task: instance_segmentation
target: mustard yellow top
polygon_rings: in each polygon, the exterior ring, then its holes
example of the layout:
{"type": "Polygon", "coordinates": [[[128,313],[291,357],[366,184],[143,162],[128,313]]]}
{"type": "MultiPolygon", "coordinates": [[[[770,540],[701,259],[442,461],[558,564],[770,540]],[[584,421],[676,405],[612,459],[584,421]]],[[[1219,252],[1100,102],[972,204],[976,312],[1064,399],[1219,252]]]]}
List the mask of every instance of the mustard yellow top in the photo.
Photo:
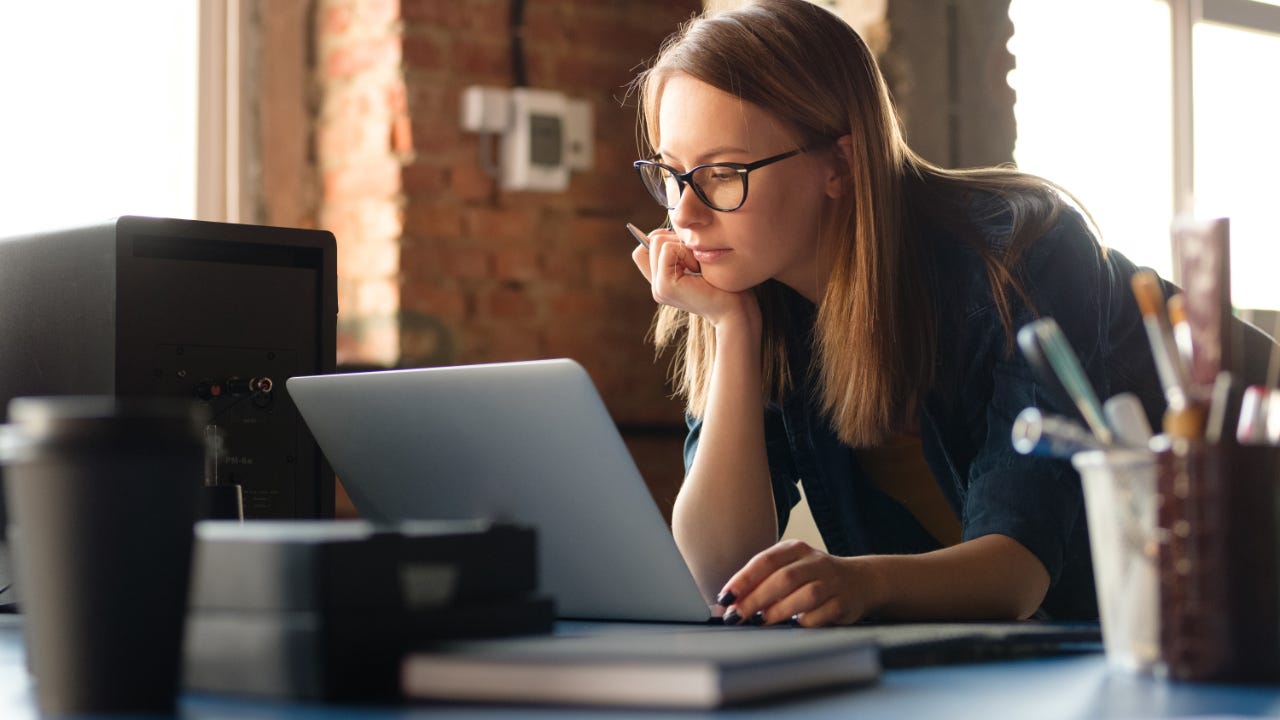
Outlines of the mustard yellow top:
{"type": "Polygon", "coordinates": [[[883,492],[906,508],[927,531],[944,547],[959,544],[962,534],[961,525],[938,485],[924,458],[922,443],[919,436],[903,433],[893,437],[880,447],[856,449],[857,459],[873,483],[883,492]]]}

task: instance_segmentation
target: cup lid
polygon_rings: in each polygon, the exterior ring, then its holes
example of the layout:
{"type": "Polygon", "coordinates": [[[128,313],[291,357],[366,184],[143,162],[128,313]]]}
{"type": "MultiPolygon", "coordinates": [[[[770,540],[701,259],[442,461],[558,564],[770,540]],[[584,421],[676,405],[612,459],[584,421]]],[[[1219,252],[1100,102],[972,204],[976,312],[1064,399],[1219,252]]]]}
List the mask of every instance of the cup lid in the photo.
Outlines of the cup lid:
{"type": "Polygon", "coordinates": [[[10,423],[5,432],[8,447],[51,440],[55,438],[107,433],[112,434],[132,428],[146,427],[152,434],[167,429],[181,434],[198,433],[209,420],[209,410],[206,405],[190,398],[169,397],[61,396],[17,397],[9,402],[8,411],[10,423]]]}

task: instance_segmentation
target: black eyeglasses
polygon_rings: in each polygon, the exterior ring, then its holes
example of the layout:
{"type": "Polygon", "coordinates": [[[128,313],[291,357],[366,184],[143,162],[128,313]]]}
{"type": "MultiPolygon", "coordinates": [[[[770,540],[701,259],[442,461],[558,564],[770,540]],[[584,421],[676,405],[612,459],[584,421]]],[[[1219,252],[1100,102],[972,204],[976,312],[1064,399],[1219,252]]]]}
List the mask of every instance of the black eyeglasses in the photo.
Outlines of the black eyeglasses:
{"type": "Polygon", "coordinates": [[[646,187],[658,203],[668,210],[675,209],[686,185],[691,187],[699,199],[711,209],[722,212],[731,212],[738,209],[744,204],[747,197],[749,172],[806,152],[809,147],[802,147],[797,149],[747,164],[728,162],[699,165],[683,173],[665,164],[648,160],[640,160],[633,163],[646,187]]]}

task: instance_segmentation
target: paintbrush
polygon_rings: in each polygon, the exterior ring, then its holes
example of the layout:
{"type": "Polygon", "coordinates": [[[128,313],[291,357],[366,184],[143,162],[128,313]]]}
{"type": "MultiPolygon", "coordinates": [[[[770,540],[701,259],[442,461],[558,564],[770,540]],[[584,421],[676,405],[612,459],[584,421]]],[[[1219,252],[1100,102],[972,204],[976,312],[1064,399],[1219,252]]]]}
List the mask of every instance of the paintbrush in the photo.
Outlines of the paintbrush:
{"type": "Polygon", "coordinates": [[[1151,270],[1140,270],[1132,276],[1131,285],[1140,309],[1155,362],[1157,373],[1165,394],[1167,407],[1163,420],[1163,431],[1173,437],[1191,438],[1203,436],[1205,422],[1205,410],[1190,398],[1186,370],[1179,357],[1172,331],[1165,309],[1165,303],[1158,277],[1151,270]]]}
{"type": "Polygon", "coordinates": [[[1102,445],[1111,445],[1115,441],[1112,429],[1107,425],[1102,407],[1077,358],[1054,318],[1041,318],[1026,325],[1019,331],[1018,341],[1029,361],[1043,375],[1051,374],[1043,367],[1046,363],[1078,409],[1089,428],[1102,445]],[[1030,347],[1035,352],[1027,352],[1030,347]]]}
{"type": "Polygon", "coordinates": [[[1014,449],[1021,454],[1054,457],[1066,459],[1077,452],[1103,449],[1103,444],[1087,429],[1076,422],[1060,416],[1043,414],[1038,408],[1028,407],[1018,415],[1012,427],[1011,438],[1014,449]]]}
{"type": "Polygon", "coordinates": [[[1187,319],[1184,296],[1180,293],[1172,296],[1168,299],[1167,308],[1175,345],[1180,359],[1184,368],[1189,368],[1193,360],[1193,339],[1190,325],[1187,319]]]}
{"type": "Polygon", "coordinates": [[[1103,408],[1108,424],[1113,430],[1120,442],[1132,447],[1147,448],[1153,433],[1145,411],[1138,396],[1131,392],[1122,392],[1112,396],[1105,401],[1103,408]]]}

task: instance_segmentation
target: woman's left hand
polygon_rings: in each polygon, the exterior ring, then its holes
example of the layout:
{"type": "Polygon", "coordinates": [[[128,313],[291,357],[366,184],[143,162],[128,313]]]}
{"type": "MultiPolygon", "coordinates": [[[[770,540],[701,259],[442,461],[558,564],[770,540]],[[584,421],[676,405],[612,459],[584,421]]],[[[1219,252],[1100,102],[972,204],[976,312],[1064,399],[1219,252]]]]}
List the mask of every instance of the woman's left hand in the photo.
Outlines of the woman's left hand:
{"type": "Polygon", "coordinates": [[[787,540],[778,543],[755,556],[724,585],[725,622],[729,623],[750,622],[770,624],[792,620],[805,627],[850,624],[865,616],[872,606],[872,583],[866,567],[855,558],[834,557],[798,540],[787,540]]]}

